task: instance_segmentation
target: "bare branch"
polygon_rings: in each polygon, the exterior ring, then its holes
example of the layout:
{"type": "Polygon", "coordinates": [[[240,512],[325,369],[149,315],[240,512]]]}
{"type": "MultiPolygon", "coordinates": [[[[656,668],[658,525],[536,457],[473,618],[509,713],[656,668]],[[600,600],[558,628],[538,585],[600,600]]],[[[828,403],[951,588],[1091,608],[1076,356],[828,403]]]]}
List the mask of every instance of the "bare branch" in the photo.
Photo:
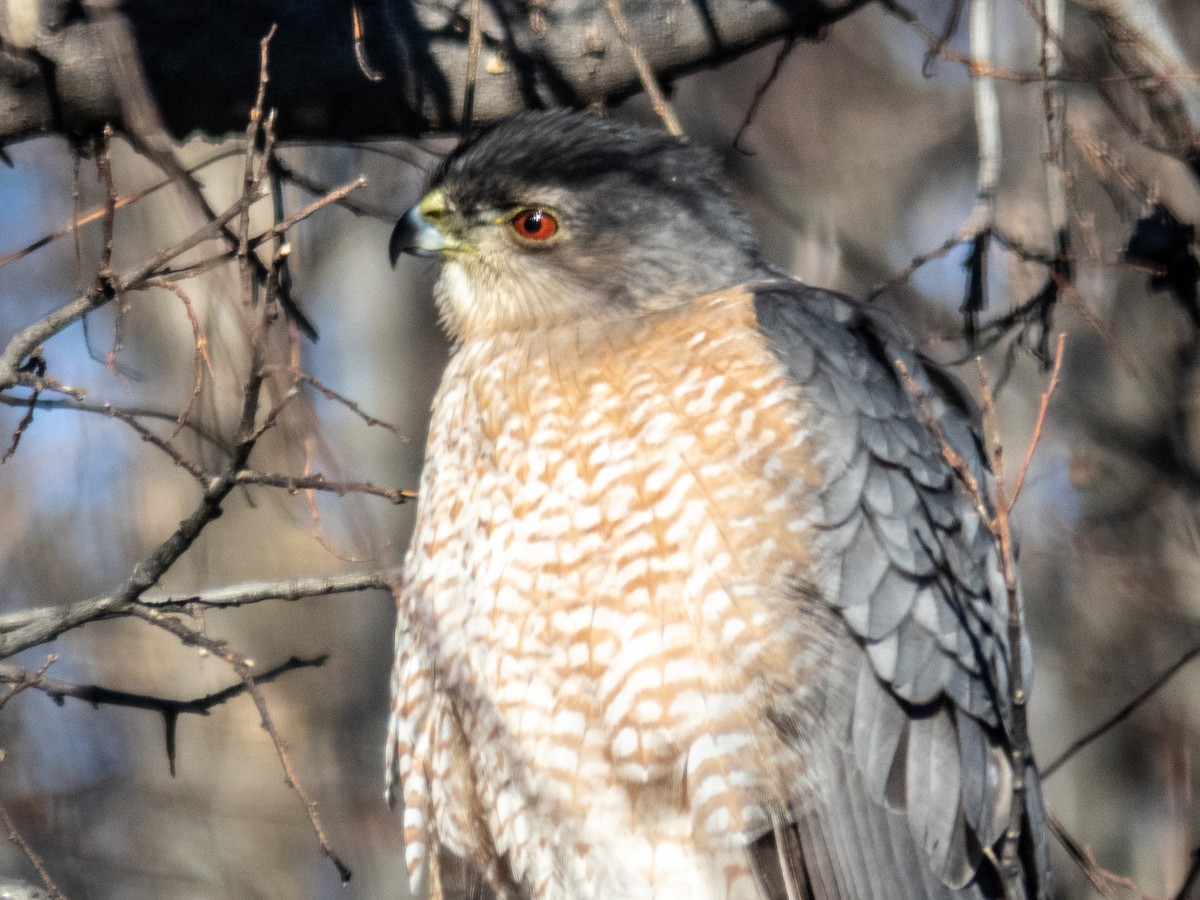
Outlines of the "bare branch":
{"type": "Polygon", "coordinates": [[[1185,666],[1200,655],[1200,643],[1188,650],[1175,662],[1157,676],[1141,691],[1137,695],[1115,712],[1068,746],[1060,755],[1047,765],[1041,768],[1043,778],[1047,779],[1078,753],[1128,717],[1175,676],[1185,666]]]}
{"type": "Polygon", "coordinates": [[[0,816],[9,840],[18,847],[35,868],[52,900],[68,900],[64,894],[51,877],[40,857],[27,842],[20,833],[6,808],[0,804],[0,816]]]}
{"type": "MultiPolygon", "coordinates": [[[[258,39],[275,23],[281,31],[272,53],[272,106],[278,110],[282,139],[358,139],[456,132],[461,123],[470,32],[457,4],[418,0],[398,14],[393,5],[335,0],[269,0],[228,7],[215,19],[199,7],[176,0],[119,6],[128,26],[115,28],[111,8],[89,0],[90,19],[68,17],[66,0],[43,0],[44,16],[64,20],[60,28],[38,30],[32,50],[49,62],[57,76],[51,83],[36,66],[25,65],[0,80],[0,140],[62,129],[84,134],[107,120],[128,134],[149,119],[145,101],[152,97],[161,126],[178,137],[198,131],[217,136],[242,132],[252,100],[258,39]],[[123,90],[118,78],[135,75],[136,88],[123,90]],[[312,78],[315,60],[320,60],[320,78],[312,78]]],[[[533,99],[585,107],[639,91],[641,81],[603,5],[591,0],[563,0],[554,5],[554,28],[539,30],[534,16],[515,15],[483,33],[484,55],[493,47],[504,54],[505,66],[483,66],[476,87],[473,120],[483,123],[517,111],[533,99]]],[[[670,78],[735,57],[786,35],[810,36],[865,5],[868,0],[799,0],[793,3],[715,1],[674,6],[669,27],[663,22],[661,4],[629,3],[625,11],[632,34],[653,36],[669,28],[671,40],[645,40],[646,65],[661,78],[670,78]]]]}
{"type": "Polygon", "coordinates": [[[261,727],[268,733],[284,771],[286,784],[296,793],[303,803],[323,855],[329,859],[338,871],[343,884],[351,879],[351,871],[333,849],[325,833],[315,802],[310,798],[299,777],[287,747],[271,716],[264,696],[257,682],[254,661],[231,649],[226,642],[214,640],[175,617],[166,615],[156,609],[143,606],[135,608],[134,615],[176,636],[186,645],[201,647],[229,664],[243,682],[245,692],[250,696],[259,712],[261,727]]]}
{"type": "Polygon", "coordinates": [[[327,491],[342,496],[352,493],[362,493],[380,497],[399,505],[416,498],[416,492],[411,490],[384,488],[370,482],[356,481],[331,481],[319,473],[297,476],[244,470],[236,473],[235,479],[238,484],[270,486],[282,488],[292,493],[311,490],[327,491]]]}

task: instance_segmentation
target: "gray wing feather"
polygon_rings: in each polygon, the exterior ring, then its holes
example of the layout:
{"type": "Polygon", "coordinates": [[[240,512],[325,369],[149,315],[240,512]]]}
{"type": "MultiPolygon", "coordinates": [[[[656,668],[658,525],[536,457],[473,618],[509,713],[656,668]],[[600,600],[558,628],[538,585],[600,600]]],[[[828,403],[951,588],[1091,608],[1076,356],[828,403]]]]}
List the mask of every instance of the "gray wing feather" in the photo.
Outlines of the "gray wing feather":
{"type": "MultiPolygon", "coordinates": [[[[859,649],[845,726],[826,738],[829,782],[793,814],[813,898],[990,897],[997,882],[981,852],[1001,840],[1011,798],[1006,600],[994,547],[974,508],[962,495],[916,400],[905,390],[894,370],[895,359],[904,360],[943,434],[986,490],[990,477],[967,402],[945,374],[928,368],[904,343],[850,300],[788,281],[755,287],[755,305],[760,331],[809,401],[816,463],[822,470],[816,575],[821,596],[838,611],[859,649]]],[[[1029,896],[1048,896],[1044,819],[1034,771],[1026,825],[1032,836],[1025,859],[1029,896]]]]}

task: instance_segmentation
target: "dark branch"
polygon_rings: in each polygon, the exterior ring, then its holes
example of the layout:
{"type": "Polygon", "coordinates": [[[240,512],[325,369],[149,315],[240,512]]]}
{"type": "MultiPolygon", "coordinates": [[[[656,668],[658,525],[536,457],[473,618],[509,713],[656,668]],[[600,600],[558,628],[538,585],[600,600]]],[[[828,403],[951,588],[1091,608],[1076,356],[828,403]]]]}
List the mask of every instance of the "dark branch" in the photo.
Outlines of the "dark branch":
{"type": "MultiPolygon", "coordinates": [[[[218,136],[242,131],[256,94],[259,40],[276,24],[267,107],[277,109],[279,138],[353,139],[456,131],[463,106],[469,47],[467,21],[455,5],[428,0],[348,4],[341,0],[262,0],[252,3],[195,3],[182,0],[125,0],[118,8],[128,20],[128,40],[113,40],[108,3],[89,2],[90,18],[71,18],[72,0],[42,0],[42,27],[25,48],[6,46],[0,54],[0,139],[9,140],[40,132],[94,133],[106,120],[134,133],[148,116],[148,101],[157,105],[156,117],[176,138],[198,131],[218,136]],[[144,73],[146,90],[131,93],[123,83],[144,73]],[[364,53],[371,63],[371,78],[361,66],[364,53]],[[135,60],[108,58],[133,53],[135,60]]],[[[481,63],[474,98],[473,120],[484,123],[531,103],[585,105],[638,91],[640,80],[603,4],[588,0],[556,1],[551,22],[539,24],[524,4],[511,0],[492,0],[484,6],[481,63]]],[[[787,35],[813,35],[869,0],[718,0],[670,5],[669,21],[663,2],[629,2],[625,14],[655,73],[667,78],[730,58],[787,35]]]]}

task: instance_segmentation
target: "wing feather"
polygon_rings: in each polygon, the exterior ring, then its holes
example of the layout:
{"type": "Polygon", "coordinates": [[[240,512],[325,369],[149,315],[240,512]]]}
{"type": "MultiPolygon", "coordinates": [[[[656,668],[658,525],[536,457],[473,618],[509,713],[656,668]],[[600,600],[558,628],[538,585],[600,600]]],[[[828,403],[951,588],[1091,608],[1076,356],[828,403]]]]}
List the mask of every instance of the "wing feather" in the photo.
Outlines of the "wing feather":
{"type": "MultiPolygon", "coordinates": [[[[993,544],[975,509],[962,494],[919,405],[925,403],[946,439],[985,488],[991,481],[969,402],[952,378],[918,358],[893,331],[851,300],[791,282],[755,285],[755,309],[760,331],[809,402],[817,465],[823,473],[815,567],[821,597],[840,612],[859,662],[849,665],[854,678],[844,688],[844,723],[816,742],[826,764],[816,798],[797,798],[795,813],[803,869],[813,898],[979,898],[995,896],[998,883],[982,850],[1001,841],[1011,799],[1006,598],[993,544]],[[895,373],[895,360],[902,360],[924,396],[920,403],[906,390],[895,373]]],[[[1028,897],[1048,897],[1044,817],[1032,768],[1025,860],[1028,897]]]]}

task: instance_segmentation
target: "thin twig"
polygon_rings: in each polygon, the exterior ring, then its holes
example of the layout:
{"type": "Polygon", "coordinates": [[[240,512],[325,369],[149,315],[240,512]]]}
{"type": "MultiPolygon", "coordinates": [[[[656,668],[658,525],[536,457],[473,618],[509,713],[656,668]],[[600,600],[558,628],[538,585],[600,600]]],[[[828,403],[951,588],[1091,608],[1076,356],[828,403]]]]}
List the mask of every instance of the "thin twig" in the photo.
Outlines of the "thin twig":
{"type": "Polygon", "coordinates": [[[263,135],[265,95],[269,78],[268,74],[269,44],[276,31],[276,25],[272,24],[267,35],[260,40],[260,62],[258,84],[255,100],[250,112],[246,132],[247,143],[243,176],[243,204],[239,213],[237,250],[243,297],[252,299],[256,282],[255,275],[249,259],[250,249],[248,245],[249,234],[250,198],[259,196],[260,181],[255,163],[259,142],[263,135]]]}
{"type": "Polygon", "coordinates": [[[1158,675],[1141,691],[1122,707],[1072,743],[1056,758],[1049,764],[1041,768],[1043,778],[1047,779],[1078,753],[1129,716],[1168,682],[1185,666],[1200,655],[1200,643],[1187,650],[1179,659],[1158,675]]]}
{"type": "Polygon", "coordinates": [[[94,287],[86,293],[53,311],[42,319],[26,327],[11,338],[0,356],[0,391],[18,383],[18,369],[22,362],[38,345],[77,321],[89,312],[110,302],[117,293],[127,291],[154,274],[168,262],[199,245],[218,236],[229,221],[238,215],[243,201],[238,201],[232,207],[192,233],[154,256],[123,276],[114,279],[111,285],[94,287]]]}
{"type": "Polygon", "coordinates": [[[197,317],[193,303],[187,294],[177,282],[166,279],[152,279],[147,282],[148,286],[160,287],[171,292],[180,300],[192,329],[194,350],[193,361],[193,387],[188,400],[184,407],[176,418],[176,427],[172,437],[178,434],[188,420],[203,388],[205,370],[211,378],[215,378],[211,359],[207,349],[207,339],[197,317]]]}
{"type": "Polygon", "coordinates": [[[987,507],[986,499],[978,482],[967,463],[948,441],[928,402],[928,398],[914,379],[903,359],[894,359],[894,365],[906,390],[916,403],[926,425],[939,447],[944,458],[977,514],[990,532],[995,526],[994,517],[987,507]]]}
{"type": "Polygon", "coordinates": [[[52,900],[66,900],[66,897],[51,877],[42,860],[20,833],[6,808],[0,804],[0,818],[3,822],[9,840],[18,847],[34,867],[52,900]]]}
{"type": "Polygon", "coordinates": [[[326,491],[342,496],[352,493],[363,493],[387,499],[398,506],[417,497],[416,492],[411,490],[384,488],[370,482],[361,482],[331,481],[319,473],[302,476],[293,476],[244,470],[235,475],[238,484],[247,485],[258,485],[282,488],[292,493],[315,490],[326,491]]]}
{"type": "Polygon", "coordinates": [[[772,85],[776,82],[782,70],[784,63],[796,45],[797,35],[789,34],[784,39],[783,44],[773,63],[770,71],[762,83],[757,87],[741,123],[732,141],[732,145],[737,151],[746,155],[753,155],[753,151],[748,150],[741,146],[741,141],[752,122],[761,104],[772,85]]]}
{"type": "MultiPolygon", "coordinates": [[[[0,257],[0,269],[35,252],[56,240],[69,234],[76,236],[83,227],[103,219],[108,211],[108,202],[83,214],[77,210],[73,213],[72,222],[41,237],[20,249],[0,257]]],[[[117,197],[111,205],[114,211],[131,205],[158,191],[175,183],[176,179],[167,178],[139,191],[117,197]]],[[[191,167],[188,173],[195,173],[209,165],[227,158],[239,152],[238,150],[227,150],[215,154],[191,167]]],[[[75,189],[72,193],[77,205],[79,191],[75,189]]]]}
{"type": "MultiPolygon", "coordinates": [[[[153,419],[177,424],[178,415],[174,413],[142,407],[120,407],[104,403],[90,403],[72,399],[49,399],[39,398],[31,404],[39,410],[56,411],[66,410],[112,416],[112,409],[118,409],[125,414],[133,417],[153,419]]],[[[228,445],[222,438],[189,420],[184,426],[202,440],[223,450],[227,449],[228,445]]],[[[31,403],[32,398],[17,397],[0,393],[0,405],[25,407],[31,403]]]]}
{"type": "MultiPolygon", "coordinates": [[[[1012,504],[1006,495],[1003,448],[993,394],[981,357],[976,357],[983,399],[988,456],[995,474],[996,513],[989,529],[996,545],[1006,593],[1009,664],[1008,693],[1011,723],[1009,759],[1012,770],[1011,800],[1008,823],[999,855],[999,868],[1007,900],[1017,900],[1025,894],[1021,884],[1021,864],[1018,853],[1026,804],[1026,776],[1031,754],[1029,744],[1023,639],[1023,609],[1017,582],[1015,555],[1010,520],[1012,504]]],[[[1035,432],[1029,452],[1031,456],[1041,432],[1035,432]]]]}
{"type": "MultiPolygon", "coordinates": [[[[307,175],[297,171],[288,165],[276,154],[273,158],[273,163],[280,176],[308,193],[320,197],[328,194],[332,191],[328,186],[322,185],[307,175]]],[[[357,216],[365,216],[394,224],[399,217],[397,212],[372,205],[368,203],[343,197],[334,202],[357,216]]]]}
{"type": "Polygon", "coordinates": [[[122,421],[137,433],[142,440],[160,450],[172,460],[174,464],[188,473],[205,489],[209,486],[213,477],[200,466],[190,460],[168,440],[161,437],[153,432],[135,418],[117,407],[108,407],[109,415],[122,421]]]}
{"type": "MultiPolygon", "coordinates": [[[[77,684],[44,677],[44,669],[35,672],[6,663],[0,663],[0,683],[23,689],[33,689],[45,694],[59,704],[65,698],[73,698],[94,707],[105,705],[145,710],[172,715],[190,714],[207,716],[212,709],[245,693],[245,686],[239,683],[201,697],[188,700],[178,700],[108,688],[92,684],[77,684]]],[[[322,666],[328,659],[327,653],[309,658],[292,657],[258,676],[256,680],[260,683],[266,683],[294,670],[322,666]]]]}
{"type": "MultiPolygon", "coordinates": [[[[248,246],[252,251],[265,243],[273,240],[320,209],[332,203],[339,203],[351,192],[366,185],[366,179],[360,176],[307,206],[299,212],[277,223],[270,228],[249,239],[248,246]]],[[[197,275],[214,268],[236,258],[236,248],[230,249],[188,265],[175,268],[158,268],[152,273],[156,276],[176,280],[197,275]]],[[[258,259],[255,255],[250,259],[258,259]]]]}
{"type": "Polygon", "coordinates": [[[1066,334],[1060,333],[1057,341],[1055,357],[1050,380],[1042,395],[1034,430],[1023,461],[1016,478],[1009,501],[1009,512],[1015,505],[1021,492],[1030,463],[1041,436],[1049,401],[1058,385],[1064,353],[1066,334]]]}
{"type": "Polygon", "coordinates": [[[246,605],[272,600],[296,601],[314,597],[387,588],[386,573],[359,573],[325,578],[311,578],[280,582],[255,582],[178,597],[140,597],[131,599],[121,594],[107,594],[63,604],[39,607],[18,612],[0,614],[0,658],[6,658],[24,650],[47,643],[64,633],[94,621],[131,616],[136,605],[148,605],[172,610],[208,606],[221,608],[246,605]]]}
{"type": "Polygon", "coordinates": [[[633,38],[629,24],[621,9],[620,0],[605,0],[605,4],[619,37],[629,53],[642,85],[648,96],[655,112],[663,122],[669,133],[681,137],[684,133],[679,121],[659,85],[654,73],[637,43],[633,38]]]}
{"type": "Polygon", "coordinates": [[[10,681],[8,686],[0,697],[0,708],[4,707],[11,699],[23,691],[38,686],[43,681],[46,671],[60,658],[58,654],[50,653],[42,666],[35,671],[20,669],[25,676],[16,681],[10,681]]]}
{"type": "MultiPolygon", "coordinates": [[[[307,384],[319,392],[327,399],[342,405],[367,425],[371,427],[380,427],[390,432],[402,443],[407,443],[411,440],[401,432],[397,426],[384,420],[380,419],[365,412],[357,402],[327,386],[321,380],[314,376],[291,368],[283,369],[292,377],[295,382],[307,384]]],[[[266,371],[275,371],[280,367],[268,366],[266,371]]]]}
{"type": "MultiPolygon", "coordinates": [[[[1114,888],[1119,888],[1133,895],[1138,900],[1161,900],[1148,894],[1131,878],[1117,874],[1099,864],[1092,849],[1082,845],[1066,831],[1060,820],[1051,813],[1046,814],[1051,831],[1072,859],[1078,866],[1098,893],[1109,900],[1120,900],[1120,896],[1114,888]]],[[[1175,900],[1192,900],[1182,895],[1175,900]]]]}
{"type": "MultiPolygon", "coordinates": [[[[207,716],[212,709],[233,699],[247,691],[246,685],[242,682],[199,698],[183,701],[112,689],[94,685],[81,685],[44,677],[45,667],[35,673],[13,665],[0,663],[0,682],[11,685],[5,700],[20,690],[32,688],[45,694],[60,705],[68,697],[87,703],[94,708],[104,705],[151,711],[163,716],[165,732],[165,747],[170,775],[175,777],[177,753],[176,730],[179,717],[186,714],[207,716]]],[[[257,679],[257,683],[267,683],[297,669],[322,666],[327,660],[328,654],[310,658],[293,657],[263,673],[257,679]]]]}
{"type": "Polygon", "coordinates": [[[299,777],[286,743],[274,722],[265,699],[257,682],[254,661],[231,649],[225,642],[212,639],[173,616],[165,615],[159,610],[143,606],[135,608],[133,615],[174,635],[186,645],[201,647],[230,665],[244,684],[245,690],[254,703],[259,713],[261,727],[268,733],[285,774],[285,782],[302,801],[321,850],[337,869],[343,884],[351,879],[351,871],[333,849],[323,827],[315,801],[310,798],[299,777]]]}

